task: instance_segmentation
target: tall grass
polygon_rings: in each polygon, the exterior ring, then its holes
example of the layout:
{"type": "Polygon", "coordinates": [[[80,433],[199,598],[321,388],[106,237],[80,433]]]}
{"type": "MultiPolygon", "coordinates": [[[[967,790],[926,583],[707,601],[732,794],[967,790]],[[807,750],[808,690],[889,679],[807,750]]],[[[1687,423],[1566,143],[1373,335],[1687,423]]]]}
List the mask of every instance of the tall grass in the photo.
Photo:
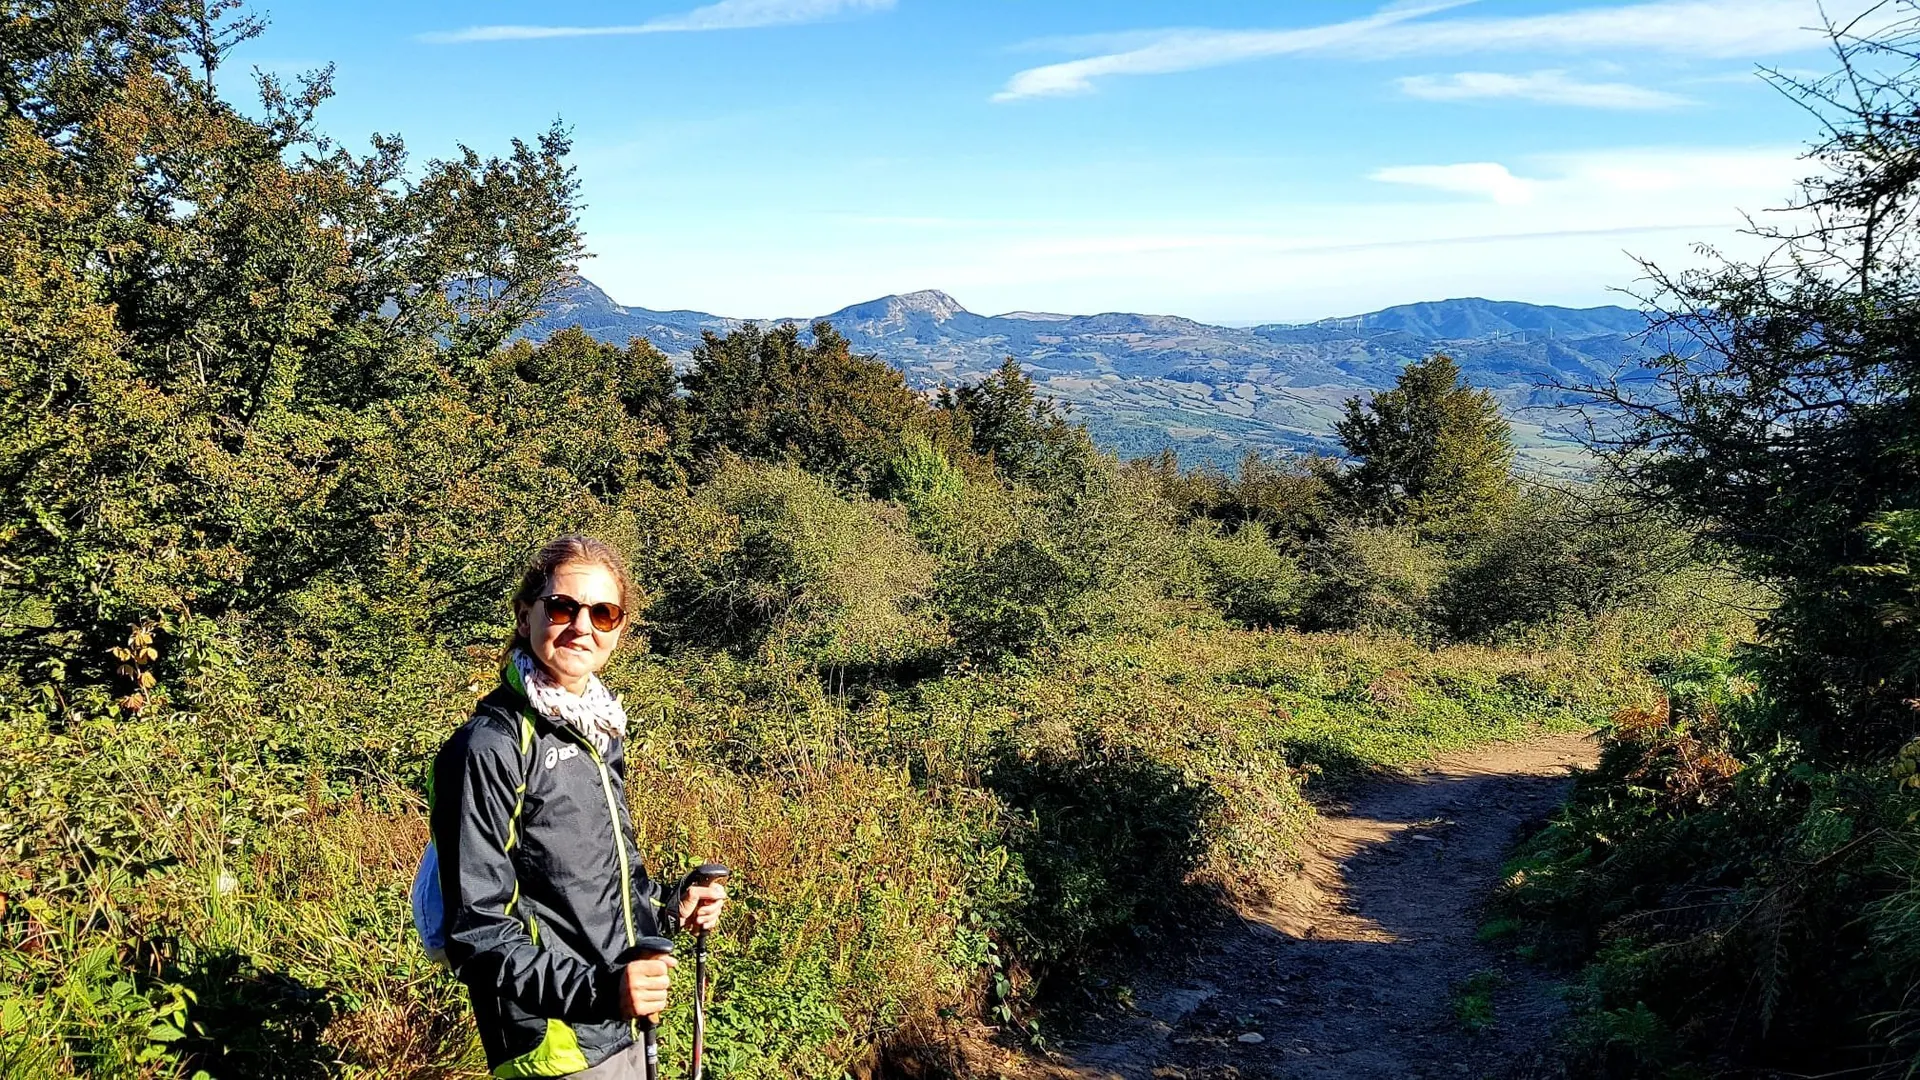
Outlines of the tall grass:
{"type": "MultiPolygon", "coordinates": [[[[608,675],[636,718],[630,748],[632,807],[648,864],[666,873],[714,857],[736,868],[735,903],[715,943],[718,976],[709,1038],[717,1077],[837,1077],[892,1041],[936,1041],[951,1016],[983,1014],[1026,1032],[1047,979],[1072,976],[1134,930],[1280,885],[1311,817],[1310,790],[1450,747],[1581,725],[1646,692],[1625,669],[1596,666],[1567,650],[1426,649],[1398,637],[1252,632],[1176,620],[1156,630],[1083,641],[1032,660],[952,672],[889,692],[830,695],[807,673],[710,654],[623,658],[608,675]]],[[[120,719],[17,710],[0,726],[8,943],[0,957],[0,1076],[477,1076],[483,1072],[458,985],[428,962],[412,939],[406,892],[425,835],[420,797],[402,783],[351,780],[275,754],[323,717],[266,720],[244,731],[162,712],[120,719]]],[[[663,1036],[670,1056],[685,1051],[685,988],[663,1036]]],[[[417,760],[393,763],[397,775],[419,775],[417,760]]]]}

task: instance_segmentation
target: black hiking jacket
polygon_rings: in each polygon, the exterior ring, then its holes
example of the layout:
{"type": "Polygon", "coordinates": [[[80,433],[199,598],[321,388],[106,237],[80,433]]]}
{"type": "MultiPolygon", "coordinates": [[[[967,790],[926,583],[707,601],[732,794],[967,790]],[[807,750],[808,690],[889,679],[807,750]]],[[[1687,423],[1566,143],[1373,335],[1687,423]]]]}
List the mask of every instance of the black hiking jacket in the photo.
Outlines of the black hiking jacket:
{"type": "Polygon", "coordinates": [[[624,757],[618,741],[604,758],[573,729],[542,717],[529,705],[516,668],[505,666],[501,686],[479,702],[470,721],[453,734],[434,760],[429,824],[438,855],[448,931],[447,960],[470,994],[486,1055],[494,1077],[555,1077],[587,1069],[633,1044],[638,1026],[621,1016],[619,993],[623,972],[614,959],[638,939],[678,929],[678,889],[663,889],[650,879],[638,857],[626,803],[624,757]]]}

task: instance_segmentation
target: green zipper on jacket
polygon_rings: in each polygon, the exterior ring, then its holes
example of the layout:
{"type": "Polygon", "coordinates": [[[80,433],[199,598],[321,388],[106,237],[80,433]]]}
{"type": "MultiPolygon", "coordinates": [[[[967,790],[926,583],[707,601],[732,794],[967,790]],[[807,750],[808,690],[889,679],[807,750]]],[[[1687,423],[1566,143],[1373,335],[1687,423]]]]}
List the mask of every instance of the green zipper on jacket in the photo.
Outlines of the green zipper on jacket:
{"type": "Polygon", "coordinates": [[[612,836],[620,868],[623,914],[627,947],[632,947],[637,941],[633,921],[630,866],[622,834],[619,828],[619,809],[604,760],[592,744],[582,740],[599,769],[600,776],[609,811],[612,836]]]}
{"type": "MultiPolygon", "coordinates": [[[[633,921],[631,895],[631,872],[619,824],[619,811],[605,763],[595,747],[583,739],[582,743],[591,755],[599,771],[609,810],[613,839],[620,868],[623,915],[627,945],[630,949],[637,941],[633,921]]],[[[637,1042],[641,1036],[638,1020],[629,1020],[629,1036],[637,1042]]]]}

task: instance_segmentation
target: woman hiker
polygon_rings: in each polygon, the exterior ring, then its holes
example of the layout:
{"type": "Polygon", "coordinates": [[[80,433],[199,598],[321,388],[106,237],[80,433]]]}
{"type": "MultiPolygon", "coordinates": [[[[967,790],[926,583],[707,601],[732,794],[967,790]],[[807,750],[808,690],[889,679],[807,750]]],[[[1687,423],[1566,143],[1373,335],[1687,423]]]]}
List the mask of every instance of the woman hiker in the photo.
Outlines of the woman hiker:
{"type": "Polygon", "coordinates": [[[512,600],[517,627],[497,687],[477,704],[472,719],[452,736],[434,761],[431,821],[447,921],[446,960],[468,987],[486,1056],[495,1077],[577,1077],[592,1080],[626,1080],[644,1075],[639,1029],[666,1008],[673,958],[616,961],[640,939],[684,929],[712,930],[725,900],[725,886],[688,884],[666,890],[651,879],[639,859],[625,802],[624,711],[597,677],[621,639],[630,587],[622,558],[604,541],[570,535],[547,544],[536,554],[512,600]]]}

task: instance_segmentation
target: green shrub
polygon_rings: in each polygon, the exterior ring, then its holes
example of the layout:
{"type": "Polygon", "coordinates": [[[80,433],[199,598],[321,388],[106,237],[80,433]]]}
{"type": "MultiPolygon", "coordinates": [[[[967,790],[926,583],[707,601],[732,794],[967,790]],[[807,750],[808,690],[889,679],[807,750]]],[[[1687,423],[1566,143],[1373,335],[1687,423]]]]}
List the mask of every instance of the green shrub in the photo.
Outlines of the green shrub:
{"type": "Polygon", "coordinates": [[[891,463],[888,495],[905,509],[909,527],[927,548],[949,564],[968,562],[1006,542],[1015,525],[1015,510],[1023,495],[1009,488],[991,471],[974,462],[972,473],[962,470],[924,436],[909,435],[901,452],[891,463]]]}
{"type": "Polygon", "coordinates": [[[1516,857],[1503,907],[1533,924],[1535,948],[1548,957],[1585,964],[1579,1031],[1586,1060],[1604,1076],[1657,1077],[1684,1061],[1768,1061],[1793,1070],[1845,1064],[1868,1071],[1912,1056],[1903,1024],[1920,954],[1901,946],[1917,802],[1881,770],[1825,770],[1804,749],[1776,738],[1778,703],[1759,692],[1749,672],[1721,654],[1673,666],[1664,676],[1669,698],[1657,707],[1623,709],[1608,726],[1601,767],[1581,780],[1569,805],[1516,857]]]}
{"type": "Polygon", "coordinates": [[[728,646],[796,658],[822,668],[887,665],[910,659],[942,644],[945,631],[928,607],[936,563],[909,534],[898,508],[861,497],[843,497],[816,477],[788,465],[766,465],[739,461],[727,463],[700,492],[700,499],[737,521],[732,548],[707,563],[693,579],[671,583],[658,619],[677,642],[728,646]]]}
{"type": "Polygon", "coordinates": [[[1301,619],[1306,626],[1328,629],[1375,629],[1417,633],[1427,628],[1431,597],[1443,578],[1445,562],[1444,552],[1421,541],[1411,529],[1392,527],[1336,524],[1324,538],[1308,550],[1303,560],[1308,579],[1301,619]]]}
{"type": "Polygon", "coordinates": [[[1272,627],[1296,620],[1299,610],[1301,578],[1295,561],[1279,551],[1260,525],[1245,525],[1226,537],[1208,530],[1195,533],[1192,542],[1203,571],[1205,595],[1229,618],[1244,625],[1272,627]]]}
{"type": "Polygon", "coordinates": [[[1167,563],[1180,545],[1149,483],[1121,471],[1111,459],[1103,459],[1077,483],[1047,495],[1032,495],[1014,507],[1011,534],[972,560],[942,568],[938,596],[961,649],[973,655],[1019,654],[1062,641],[1071,635],[1121,625],[1140,617],[1164,590],[1167,563]]]}
{"type": "Polygon", "coordinates": [[[1252,522],[1263,526],[1281,545],[1291,548],[1324,531],[1334,513],[1328,480],[1338,472],[1336,463],[1326,458],[1289,455],[1265,457],[1251,450],[1241,460],[1237,473],[1229,475],[1206,465],[1190,470],[1181,469],[1176,455],[1170,449],[1159,456],[1128,462],[1128,468],[1152,479],[1164,500],[1183,522],[1214,521],[1232,531],[1252,522]]]}
{"type": "Polygon", "coordinates": [[[1699,563],[1696,538],[1675,523],[1593,490],[1537,485],[1525,490],[1513,509],[1478,534],[1466,537],[1434,599],[1435,616],[1456,637],[1484,640],[1511,637],[1537,627],[1575,626],[1615,613],[1630,612],[1638,621],[1685,619],[1692,591],[1711,586],[1712,569],[1699,563]]]}

